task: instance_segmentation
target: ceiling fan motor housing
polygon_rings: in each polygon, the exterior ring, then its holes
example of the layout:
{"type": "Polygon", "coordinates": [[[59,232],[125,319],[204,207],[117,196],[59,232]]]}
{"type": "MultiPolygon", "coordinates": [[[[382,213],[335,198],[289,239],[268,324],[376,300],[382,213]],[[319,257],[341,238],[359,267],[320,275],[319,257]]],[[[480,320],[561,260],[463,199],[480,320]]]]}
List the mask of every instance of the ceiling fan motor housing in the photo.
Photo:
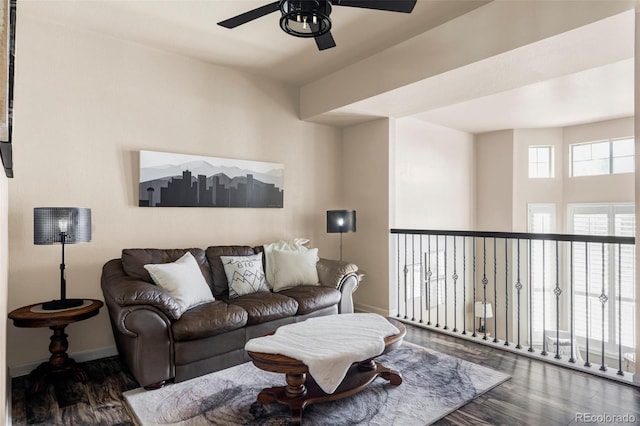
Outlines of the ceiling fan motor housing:
{"type": "Polygon", "coordinates": [[[316,37],[328,33],[331,29],[332,24],[330,18],[332,7],[330,0],[280,0],[279,5],[282,15],[280,22],[282,30],[291,35],[306,38],[316,37]]]}

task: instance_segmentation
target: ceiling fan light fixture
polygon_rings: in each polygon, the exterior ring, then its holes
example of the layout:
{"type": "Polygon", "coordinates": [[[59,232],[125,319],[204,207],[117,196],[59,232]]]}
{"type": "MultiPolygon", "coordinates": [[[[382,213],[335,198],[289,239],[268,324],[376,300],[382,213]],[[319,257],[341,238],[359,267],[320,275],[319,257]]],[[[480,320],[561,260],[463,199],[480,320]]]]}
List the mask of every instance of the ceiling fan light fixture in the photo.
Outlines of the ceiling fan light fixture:
{"type": "Polygon", "coordinates": [[[331,10],[331,4],[330,0],[280,0],[279,7],[282,14],[280,21],[280,25],[283,31],[293,36],[306,38],[317,37],[327,33],[331,30],[332,23],[329,17],[331,10]]]}

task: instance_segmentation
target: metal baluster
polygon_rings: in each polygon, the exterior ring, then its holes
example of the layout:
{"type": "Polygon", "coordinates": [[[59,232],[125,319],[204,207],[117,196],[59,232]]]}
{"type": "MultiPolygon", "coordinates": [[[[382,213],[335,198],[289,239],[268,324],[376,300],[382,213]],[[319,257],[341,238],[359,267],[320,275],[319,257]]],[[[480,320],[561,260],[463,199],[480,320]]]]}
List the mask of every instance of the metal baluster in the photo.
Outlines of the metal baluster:
{"type": "Polygon", "coordinates": [[[448,280],[447,271],[447,256],[448,252],[447,247],[447,237],[445,234],[444,239],[444,288],[445,314],[444,325],[443,329],[446,330],[448,329],[448,297],[447,299],[448,293],[447,284],[448,280]]]}
{"type": "Polygon", "coordinates": [[[440,236],[436,235],[436,323],[435,327],[440,327],[439,322],[439,304],[440,306],[439,299],[439,292],[440,288],[439,283],[439,237],[440,236]]]}
{"type": "Polygon", "coordinates": [[[586,317],[585,321],[586,325],[586,360],[584,364],[585,367],[591,367],[591,363],[589,361],[589,337],[590,333],[589,320],[589,292],[589,265],[588,261],[589,255],[588,244],[589,243],[585,242],[585,278],[586,300],[586,306],[585,313],[586,317]]]}
{"type": "Polygon", "coordinates": [[[397,317],[400,317],[400,287],[401,283],[400,270],[400,237],[399,233],[396,237],[397,257],[397,272],[398,276],[397,285],[397,317]]]}
{"type": "MultiPolygon", "coordinates": [[[[493,244],[494,274],[493,286],[494,288],[494,302],[495,306],[494,325],[494,337],[493,342],[496,343],[498,342],[497,334],[498,330],[498,323],[497,319],[498,315],[497,296],[497,252],[496,254],[497,246],[497,240],[494,236],[493,240],[493,244]]],[[[486,327],[486,321],[485,323],[485,329],[486,327]]],[[[486,305],[485,308],[486,311],[486,305]]]]}
{"type": "Polygon", "coordinates": [[[453,332],[457,332],[457,281],[458,277],[457,272],[457,253],[456,238],[457,237],[453,236],[454,252],[454,272],[452,277],[453,279],[454,306],[454,325],[453,332]]]}
{"type": "Polygon", "coordinates": [[[426,285],[426,280],[424,279],[424,275],[423,250],[423,235],[420,235],[420,245],[419,243],[420,251],[420,308],[420,318],[419,323],[423,323],[423,310],[424,312],[423,302],[425,297],[425,293],[424,288],[426,285]]]}
{"type": "Polygon", "coordinates": [[[463,309],[463,329],[462,334],[465,335],[467,334],[466,329],[466,236],[463,236],[463,305],[462,303],[463,309]]]}
{"type": "Polygon", "coordinates": [[[407,257],[407,234],[404,234],[404,289],[404,319],[408,319],[407,313],[407,288],[408,282],[407,278],[408,274],[407,257]]]}
{"type": "Polygon", "coordinates": [[[411,302],[412,312],[412,317],[411,321],[415,321],[415,238],[415,234],[412,234],[412,253],[411,284],[411,292],[412,298],[411,297],[412,304],[411,302]]]}
{"type": "Polygon", "coordinates": [[[529,292],[529,299],[528,303],[529,307],[529,314],[528,318],[529,330],[529,334],[528,338],[529,344],[528,352],[534,352],[533,343],[533,335],[532,312],[533,303],[532,288],[532,241],[533,240],[529,239],[528,258],[528,266],[529,278],[528,282],[529,292]]]}
{"type": "Polygon", "coordinates": [[[622,291],[621,262],[621,245],[622,244],[618,243],[618,330],[619,340],[618,344],[619,354],[619,369],[616,375],[624,375],[622,368],[622,344],[621,311],[621,297],[622,291]]]}
{"type": "Polygon", "coordinates": [[[543,327],[542,346],[542,351],[539,355],[545,356],[547,355],[546,348],[546,290],[545,286],[546,276],[546,250],[545,252],[546,245],[544,240],[541,240],[542,246],[542,308],[543,314],[542,323],[543,327]]]}
{"type": "Polygon", "coordinates": [[[521,240],[517,239],[517,280],[516,284],[517,294],[517,342],[516,349],[522,349],[521,343],[520,332],[521,326],[520,322],[521,318],[521,291],[523,287],[520,277],[520,241],[521,240]]]}
{"type": "Polygon", "coordinates": [[[472,303],[473,311],[473,332],[472,337],[477,337],[475,325],[476,312],[475,309],[475,301],[477,300],[476,291],[476,238],[472,236],[472,240],[473,246],[472,244],[473,260],[473,272],[472,276],[473,292],[473,305],[472,303]]]}
{"type": "Polygon", "coordinates": [[[486,289],[488,282],[486,275],[486,238],[483,237],[483,277],[482,281],[483,287],[483,309],[484,333],[483,340],[487,340],[486,311],[486,289]]]}
{"type": "Polygon", "coordinates": [[[601,365],[599,369],[601,371],[607,371],[607,368],[605,364],[605,306],[608,300],[608,298],[605,293],[605,245],[603,242],[601,245],[601,256],[602,274],[601,278],[602,284],[602,290],[599,299],[601,303],[601,309],[602,314],[601,321],[601,365]]]}
{"type": "Polygon", "coordinates": [[[428,260],[427,267],[428,265],[427,276],[428,281],[427,290],[427,298],[428,316],[428,320],[427,325],[431,325],[431,296],[430,292],[431,288],[431,278],[432,274],[431,267],[431,235],[428,235],[428,260]]]}
{"type": "Polygon", "coordinates": [[[574,347],[574,269],[573,267],[574,263],[573,258],[574,254],[573,241],[571,241],[570,244],[570,340],[570,344],[571,350],[569,362],[574,363],[576,362],[574,355],[574,350],[577,350],[574,347]]]}
{"type": "Polygon", "coordinates": [[[509,317],[508,312],[508,290],[509,286],[508,277],[508,241],[505,237],[504,243],[505,241],[505,340],[504,345],[509,347],[508,325],[509,321],[508,320],[509,317]]]}
{"type": "Polygon", "coordinates": [[[554,291],[556,298],[556,353],[554,357],[556,360],[561,358],[560,354],[559,333],[560,311],[560,295],[563,293],[559,286],[559,241],[556,240],[556,285],[554,291]]]}

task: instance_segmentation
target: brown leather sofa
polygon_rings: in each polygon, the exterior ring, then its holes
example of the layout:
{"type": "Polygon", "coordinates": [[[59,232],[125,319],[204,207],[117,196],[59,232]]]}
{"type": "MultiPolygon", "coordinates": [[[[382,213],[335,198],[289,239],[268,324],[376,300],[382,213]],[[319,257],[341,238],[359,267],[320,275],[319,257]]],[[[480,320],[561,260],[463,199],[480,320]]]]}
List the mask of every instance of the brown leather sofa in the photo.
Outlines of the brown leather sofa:
{"type": "Polygon", "coordinates": [[[206,249],[124,249],[121,258],[108,261],[103,268],[101,285],[110,318],[116,344],[120,355],[139,384],[149,389],[158,387],[170,380],[179,382],[248,361],[244,346],[249,339],[273,332],[281,325],[302,321],[311,317],[353,312],[352,294],[358,286],[359,276],[355,265],[334,260],[320,259],[317,265],[320,286],[303,285],[278,292],[256,293],[229,299],[227,280],[220,256],[256,255],[263,247],[235,246],[213,246],[206,249]],[[154,284],[144,265],[174,262],[188,251],[194,256],[216,300],[194,307],[179,315],[180,308],[164,289],[154,284]]]}

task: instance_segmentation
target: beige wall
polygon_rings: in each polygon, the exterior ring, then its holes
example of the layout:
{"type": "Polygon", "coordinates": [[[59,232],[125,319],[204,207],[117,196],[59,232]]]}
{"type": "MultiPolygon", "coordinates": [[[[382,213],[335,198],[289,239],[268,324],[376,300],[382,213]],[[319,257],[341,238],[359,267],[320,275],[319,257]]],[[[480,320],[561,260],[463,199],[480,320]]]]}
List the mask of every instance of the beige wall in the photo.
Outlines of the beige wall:
{"type": "Polygon", "coordinates": [[[513,130],[507,130],[476,135],[476,161],[475,165],[476,175],[476,230],[491,231],[512,231],[513,182],[513,130]]]}
{"type": "Polygon", "coordinates": [[[468,230],[473,229],[474,219],[475,152],[473,135],[411,118],[396,120],[395,179],[394,189],[395,211],[395,219],[391,224],[391,228],[436,229],[455,229],[468,230]]]}
{"type": "Polygon", "coordinates": [[[390,203],[389,185],[390,167],[390,151],[394,144],[394,121],[387,119],[381,119],[345,129],[343,133],[344,155],[344,191],[345,207],[357,210],[357,233],[344,234],[344,258],[356,263],[364,271],[365,276],[360,288],[354,295],[354,300],[357,310],[387,314],[389,305],[389,262],[388,258],[390,203]]]}
{"type": "Polygon", "coordinates": [[[543,203],[556,205],[556,233],[567,233],[567,203],[634,202],[634,173],[579,177],[569,177],[569,144],[630,136],[634,134],[633,117],[624,118],[562,128],[520,129],[476,135],[478,156],[476,162],[477,184],[477,229],[527,232],[528,203],[543,203]],[[528,147],[535,145],[551,145],[554,149],[554,178],[528,178],[528,147]],[[510,154],[513,158],[512,166],[506,162],[510,154]],[[503,158],[505,163],[495,160],[503,158]],[[502,222],[511,214],[507,222],[502,222]]]}
{"type": "MultiPolygon", "coordinates": [[[[16,65],[14,170],[16,177],[9,183],[9,309],[59,297],[58,267],[61,253],[59,246],[34,246],[31,213],[36,206],[75,206],[92,208],[93,234],[91,243],[69,246],[66,252],[68,297],[102,298],[99,281],[103,262],[118,256],[123,247],[205,247],[212,244],[259,244],[281,238],[307,237],[323,257],[338,258],[338,245],[334,235],[326,235],[325,210],[342,204],[343,182],[341,131],[325,126],[301,122],[297,115],[297,90],[227,69],[91,33],[84,33],[23,17],[18,28],[17,51],[21,52],[16,65]],[[137,208],[139,150],[152,150],[285,163],[285,200],[283,209],[171,208],[137,208]]],[[[12,367],[48,358],[49,329],[19,329],[9,325],[8,363],[12,367]]],[[[71,354],[113,346],[107,313],[103,310],[98,317],[68,326],[71,354]]],[[[365,232],[373,219],[362,214],[358,223],[365,232]]]]}
{"type": "Polygon", "coordinates": [[[7,338],[7,315],[8,273],[8,181],[2,169],[0,177],[0,314],[0,417],[0,421],[5,419],[11,414],[6,411],[10,398],[7,384],[10,379],[7,374],[7,362],[6,358],[7,338]]]}

